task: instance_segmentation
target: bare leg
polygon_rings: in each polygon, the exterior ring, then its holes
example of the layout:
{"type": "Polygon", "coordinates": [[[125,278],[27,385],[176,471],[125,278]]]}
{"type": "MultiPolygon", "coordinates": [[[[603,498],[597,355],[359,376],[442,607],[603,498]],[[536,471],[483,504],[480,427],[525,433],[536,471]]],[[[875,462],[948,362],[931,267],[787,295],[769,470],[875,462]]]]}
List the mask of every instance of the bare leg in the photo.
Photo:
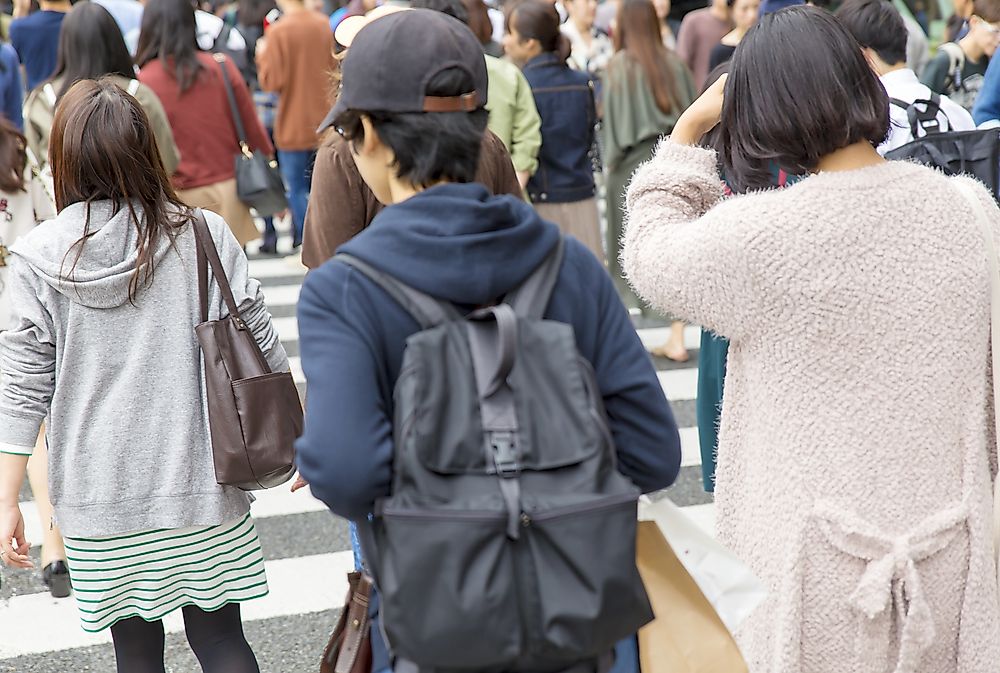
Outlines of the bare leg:
{"type": "Polygon", "coordinates": [[[685,324],[681,321],[675,321],[671,324],[670,333],[668,340],[664,345],[651,349],[651,354],[658,357],[663,357],[678,362],[685,362],[689,360],[689,354],[685,346],[684,335],[685,324]]]}
{"type": "Polygon", "coordinates": [[[47,448],[45,443],[44,426],[40,433],[32,456],[28,462],[28,477],[44,534],[41,552],[41,563],[42,569],[53,561],[65,559],[66,555],[61,534],[58,528],[52,522],[53,513],[49,498],[47,459],[47,448]]]}

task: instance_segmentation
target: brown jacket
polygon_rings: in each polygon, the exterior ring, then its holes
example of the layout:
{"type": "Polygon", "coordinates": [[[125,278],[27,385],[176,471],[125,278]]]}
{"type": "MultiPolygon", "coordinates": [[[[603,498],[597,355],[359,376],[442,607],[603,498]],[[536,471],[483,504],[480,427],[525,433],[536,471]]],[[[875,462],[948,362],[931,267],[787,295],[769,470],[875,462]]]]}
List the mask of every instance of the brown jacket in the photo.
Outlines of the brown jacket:
{"type": "MultiPolygon", "coordinates": [[[[336,249],[368,226],[384,206],[378,202],[358,171],[350,150],[350,144],[336,132],[329,132],[316,153],[309,204],[305,220],[302,250],[302,262],[311,269],[320,266],[334,255],[336,249]]],[[[509,194],[524,198],[510,156],[501,140],[488,130],[483,141],[476,180],[486,186],[493,194],[509,194]]]]}

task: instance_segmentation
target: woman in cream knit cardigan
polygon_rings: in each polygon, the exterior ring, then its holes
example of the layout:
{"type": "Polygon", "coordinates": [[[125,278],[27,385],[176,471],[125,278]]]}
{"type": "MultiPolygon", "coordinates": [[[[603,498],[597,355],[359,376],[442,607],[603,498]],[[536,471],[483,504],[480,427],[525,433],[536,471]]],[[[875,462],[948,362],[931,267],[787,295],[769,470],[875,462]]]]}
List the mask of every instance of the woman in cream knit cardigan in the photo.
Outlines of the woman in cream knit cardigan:
{"type": "Polygon", "coordinates": [[[733,74],[696,102],[630,183],[623,265],[637,292],[659,309],[732,338],[720,433],[717,496],[719,536],[765,581],[770,596],[735,634],[753,673],[996,673],[1000,668],[1000,610],[991,535],[991,483],[996,467],[989,352],[990,286],[984,240],[971,203],[956,186],[962,180],[972,187],[1000,240],[1000,212],[983,186],[908,163],[884,162],[873,149],[887,133],[888,100],[854,42],[834,18],[809,6],[768,15],[743,41],[733,60],[733,74]],[[786,190],[752,193],[723,201],[715,151],[691,146],[721,118],[721,164],[740,192],[761,187],[774,163],[793,174],[814,174],[786,190]]]}

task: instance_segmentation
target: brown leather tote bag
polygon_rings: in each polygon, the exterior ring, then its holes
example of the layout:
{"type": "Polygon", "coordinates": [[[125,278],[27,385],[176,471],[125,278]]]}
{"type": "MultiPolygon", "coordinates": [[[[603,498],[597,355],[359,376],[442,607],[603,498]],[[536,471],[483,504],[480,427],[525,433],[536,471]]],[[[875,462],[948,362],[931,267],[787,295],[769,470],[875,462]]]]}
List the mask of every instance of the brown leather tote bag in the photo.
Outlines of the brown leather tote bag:
{"type": "Polygon", "coordinates": [[[209,421],[217,482],[247,490],[265,489],[285,483],[295,474],[293,443],[303,429],[302,408],[291,373],[271,371],[253,335],[241,318],[235,300],[202,211],[197,209],[193,225],[196,241],[201,322],[195,329],[203,354],[209,421]],[[209,265],[229,311],[227,318],[208,321],[208,273],[209,265]]]}

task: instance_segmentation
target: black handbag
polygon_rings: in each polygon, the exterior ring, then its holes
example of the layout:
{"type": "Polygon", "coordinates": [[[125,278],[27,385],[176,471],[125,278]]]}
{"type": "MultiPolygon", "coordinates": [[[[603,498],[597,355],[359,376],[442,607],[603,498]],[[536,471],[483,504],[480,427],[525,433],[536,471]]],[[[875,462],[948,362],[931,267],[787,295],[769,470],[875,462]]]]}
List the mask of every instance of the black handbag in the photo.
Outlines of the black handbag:
{"type": "Polygon", "coordinates": [[[251,152],[247,143],[245,128],[235,98],[234,89],[225,65],[225,57],[217,53],[214,58],[219,63],[225,85],[228,100],[241,151],[235,158],[235,177],[238,197],[243,203],[257,211],[258,215],[264,217],[271,216],[288,208],[285,187],[275,161],[270,159],[259,150],[251,152]]]}

